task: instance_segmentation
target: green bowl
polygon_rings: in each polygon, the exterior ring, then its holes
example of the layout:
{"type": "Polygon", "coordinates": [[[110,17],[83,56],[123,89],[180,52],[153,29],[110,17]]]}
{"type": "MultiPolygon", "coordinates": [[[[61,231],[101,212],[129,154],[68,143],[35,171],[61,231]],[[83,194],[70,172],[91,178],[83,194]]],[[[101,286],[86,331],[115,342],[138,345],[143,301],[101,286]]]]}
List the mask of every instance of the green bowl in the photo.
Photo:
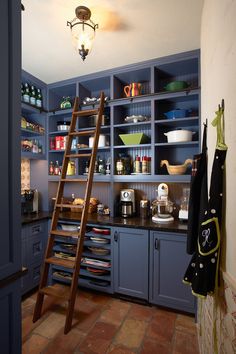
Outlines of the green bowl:
{"type": "Polygon", "coordinates": [[[186,88],[190,85],[187,82],[183,81],[175,81],[171,82],[164,87],[166,89],[164,90],[171,91],[181,90],[186,88]]]}
{"type": "Polygon", "coordinates": [[[125,146],[126,145],[135,145],[142,144],[148,142],[148,136],[143,133],[131,133],[129,134],[119,134],[120,139],[121,139],[125,146]]]}

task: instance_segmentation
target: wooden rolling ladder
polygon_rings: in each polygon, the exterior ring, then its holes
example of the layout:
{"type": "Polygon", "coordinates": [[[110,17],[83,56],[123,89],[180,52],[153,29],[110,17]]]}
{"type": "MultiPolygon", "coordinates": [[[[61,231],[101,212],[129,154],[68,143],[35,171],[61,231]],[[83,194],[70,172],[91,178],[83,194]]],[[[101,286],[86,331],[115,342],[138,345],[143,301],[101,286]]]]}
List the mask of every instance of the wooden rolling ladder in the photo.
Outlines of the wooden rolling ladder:
{"type": "Polygon", "coordinates": [[[52,218],[51,229],[49,235],[41,277],[33,318],[33,323],[41,317],[44,295],[54,296],[68,301],[64,331],[65,334],[70,331],[72,323],[72,319],[78,284],[78,280],[80,269],[80,265],[87,222],[89,205],[92,187],[94,170],[100,130],[104,108],[104,93],[101,91],[99,109],[78,111],[78,98],[75,99],[72,116],[62,167],[61,176],[58,187],[54,210],[52,218]],[[81,217],[80,229],[78,232],[62,231],[57,228],[59,216],[61,208],[69,208],[78,207],[75,205],[61,203],[63,197],[64,187],[65,183],[75,182],[79,182],[87,182],[85,193],[85,201],[81,217]],[[69,237],[78,237],[75,261],[53,257],[53,247],[56,236],[69,237]],[[70,158],[83,158],[86,157],[90,158],[89,170],[87,179],[70,179],[66,177],[67,169],[70,158]],[[70,286],[56,284],[51,286],[47,286],[50,265],[56,265],[65,267],[73,270],[72,280],[70,286]],[[91,153],[84,153],[72,154],[71,149],[72,141],[73,137],[88,136],[94,135],[94,141],[91,153]],[[77,118],[84,117],[91,115],[98,115],[96,128],[92,130],[80,131],[76,131],[76,126],[77,118]]]}

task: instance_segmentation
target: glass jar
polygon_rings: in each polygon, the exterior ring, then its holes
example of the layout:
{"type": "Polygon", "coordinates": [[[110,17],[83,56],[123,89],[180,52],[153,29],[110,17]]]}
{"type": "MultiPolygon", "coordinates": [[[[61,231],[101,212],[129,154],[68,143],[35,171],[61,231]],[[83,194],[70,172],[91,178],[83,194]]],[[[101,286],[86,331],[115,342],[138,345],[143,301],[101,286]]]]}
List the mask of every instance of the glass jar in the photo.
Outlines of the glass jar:
{"type": "Polygon", "coordinates": [[[98,165],[98,172],[102,174],[104,174],[106,173],[105,170],[106,172],[105,167],[105,163],[103,159],[101,158],[99,158],[98,165]]]}
{"type": "Polygon", "coordinates": [[[141,167],[140,156],[136,155],[134,163],[134,169],[133,167],[134,173],[140,173],[141,171],[141,167]]]}
{"type": "Polygon", "coordinates": [[[131,173],[131,157],[129,155],[125,154],[123,154],[122,157],[124,168],[124,173],[122,174],[126,175],[130,175],[131,173]]]}
{"type": "Polygon", "coordinates": [[[122,158],[121,156],[117,159],[116,164],[116,169],[117,175],[123,175],[124,173],[124,163],[122,158]]]}
{"type": "Polygon", "coordinates": [[[147,156],[143,156],[142,159],[142,173],[144,174],[148,173],[148,160],[147,156]]]}

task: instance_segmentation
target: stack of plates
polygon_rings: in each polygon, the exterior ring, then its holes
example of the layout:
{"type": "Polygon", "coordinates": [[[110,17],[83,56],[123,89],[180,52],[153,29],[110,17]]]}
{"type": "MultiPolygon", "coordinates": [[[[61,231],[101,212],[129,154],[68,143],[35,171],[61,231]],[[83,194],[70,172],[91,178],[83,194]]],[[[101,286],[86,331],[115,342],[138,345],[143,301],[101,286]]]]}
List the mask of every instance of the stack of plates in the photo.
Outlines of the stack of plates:
{"type": "Polygon", "coordinates": [[[90,237],[91,241],[94,242],[98,243],[105,244],[109,243],[109,240],[107,239],[102,238],[98,237],[90,237]]]}
{"type": "Polygon", "coordinates": [[[92,274],[95,275],[99,275],[97,276],[108,274],[109,272],[109,271],[101,269],[97,269],[89,267],[87,267],[87,271],[92,274]]]}
{"type": "Polygon", "coordinates": [[[98,255],[108,255],[110,252],[110,250],[108,249],[99,248],[95,247],[88,247],[88,248],[93,254],[98,255]]]}
{"type": "Polygon", "coordinates": [[[104,229],[96,228],[92,228],[92,230],[94,233],[106,235],[110,235],[110,229],[104,229]]]}
{"type": "Polygon", "coordinates": [[[95,259],[85,257],[81,259],[82,263],[83,263],[96,266],[102,267],[109,268],[111,267],[111,263],[107,261],[103,261],[95,259]]]}

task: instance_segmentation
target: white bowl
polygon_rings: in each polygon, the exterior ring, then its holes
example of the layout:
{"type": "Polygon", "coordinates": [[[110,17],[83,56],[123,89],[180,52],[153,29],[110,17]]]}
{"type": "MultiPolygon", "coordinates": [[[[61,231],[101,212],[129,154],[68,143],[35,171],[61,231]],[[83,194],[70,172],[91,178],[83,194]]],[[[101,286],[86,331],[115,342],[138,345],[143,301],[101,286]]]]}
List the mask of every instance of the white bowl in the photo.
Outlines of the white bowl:
{"type": "Polygon", "coordinates": [[[166,133],[163,134],[168,137],[167,138],[168,143],[183,142],[193,141],[192,140],[192,135],[196,133],[188,130],[179,129],[181,130],[176,130],[170,131],[166,133]]]}
{"type": "Polygon", "coordinates": [[[79,227],[78,225],[61,224],[61,226],[62,230],[67,231],[78,231],[79,227]]]}

